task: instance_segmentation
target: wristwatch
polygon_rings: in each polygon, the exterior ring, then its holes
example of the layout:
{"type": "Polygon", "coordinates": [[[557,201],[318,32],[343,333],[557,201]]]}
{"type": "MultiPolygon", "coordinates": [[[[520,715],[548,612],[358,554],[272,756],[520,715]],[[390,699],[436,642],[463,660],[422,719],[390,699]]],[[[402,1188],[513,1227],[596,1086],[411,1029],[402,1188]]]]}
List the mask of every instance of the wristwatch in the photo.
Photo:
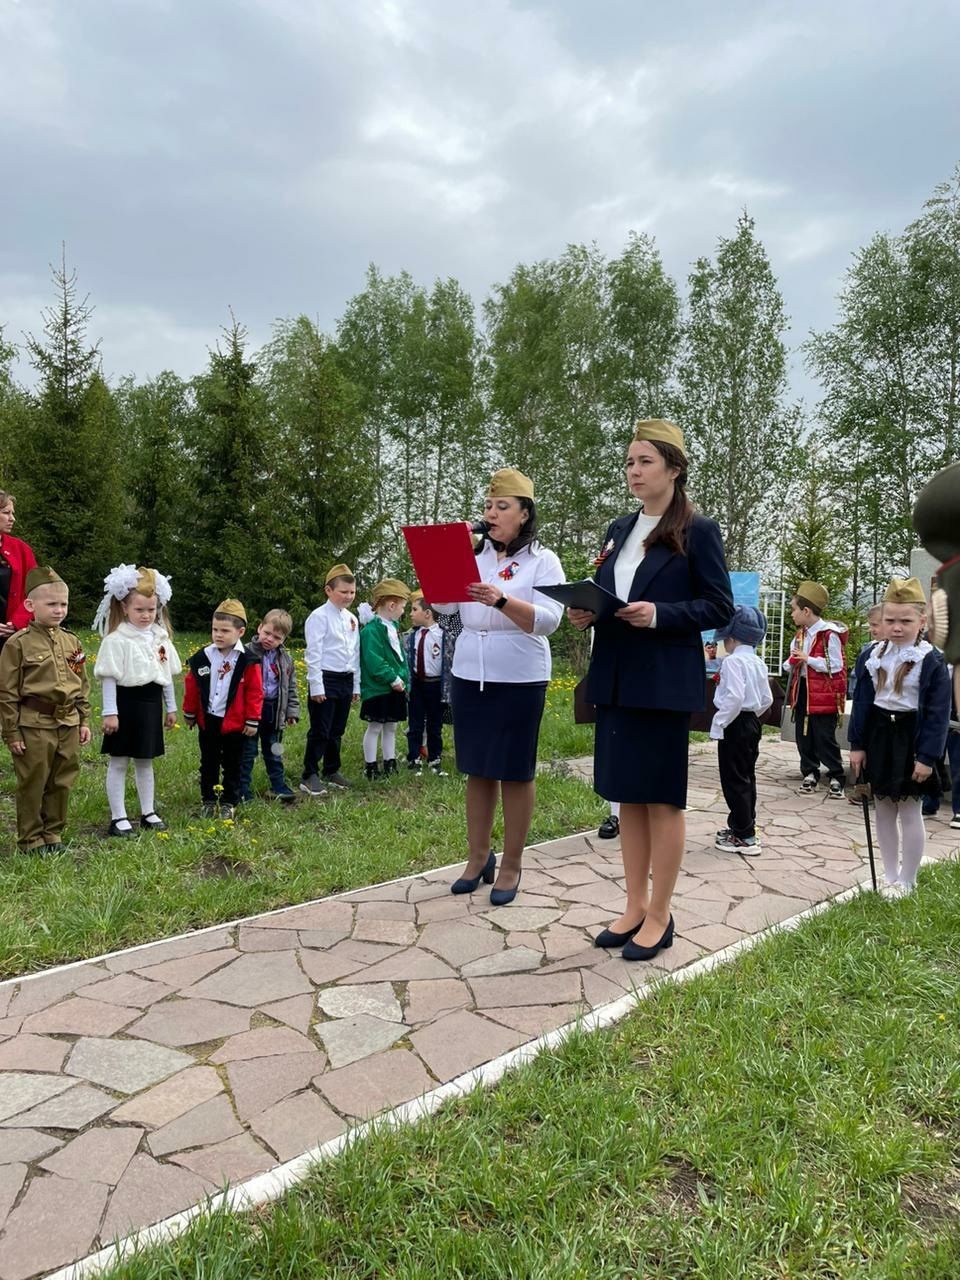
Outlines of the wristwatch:
{"type": "Polygon", "coordinates": [[[508,598],[506,595],[501,595],[499,599],[491,606],[494,608],[500,610],[504,609],[508,598]]]}

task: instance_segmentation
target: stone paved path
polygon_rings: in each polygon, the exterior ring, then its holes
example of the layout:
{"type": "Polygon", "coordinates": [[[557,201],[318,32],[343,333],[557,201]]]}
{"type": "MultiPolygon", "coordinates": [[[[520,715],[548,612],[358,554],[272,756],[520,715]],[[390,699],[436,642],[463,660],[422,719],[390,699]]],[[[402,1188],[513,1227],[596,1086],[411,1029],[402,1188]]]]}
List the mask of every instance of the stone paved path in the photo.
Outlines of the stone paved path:
{"type": "MultiPolygon", "coordinates": [[[[510,907],[491,908],[485,891],[466,899],[449,895],[450,871],[435,872],[106,957],[0,988],[0,1278],[19,1280],[54,1269],[203,1199],[226,1181],[241,1182],[334,1137],[365,1118],[409,1100],[644,983],[807,908],[865,878],[862,813],[846,803],[795,794],[799,778],[794,747],[765,740],[759,779],[764,854],[750,859],[713,851],[712,834],[725,820],[712,749],[699,748],[692,763],[687,855],[675,907],[677,940],[651,964],[631,965],[591,946],[592,934],[621,911],[624,901],[618,843],[577,835],[527,851],[522,893],[510,907]]],[[[942,858],[960,844],[945,815],[928,823],[930,855],[942,858]]]]}

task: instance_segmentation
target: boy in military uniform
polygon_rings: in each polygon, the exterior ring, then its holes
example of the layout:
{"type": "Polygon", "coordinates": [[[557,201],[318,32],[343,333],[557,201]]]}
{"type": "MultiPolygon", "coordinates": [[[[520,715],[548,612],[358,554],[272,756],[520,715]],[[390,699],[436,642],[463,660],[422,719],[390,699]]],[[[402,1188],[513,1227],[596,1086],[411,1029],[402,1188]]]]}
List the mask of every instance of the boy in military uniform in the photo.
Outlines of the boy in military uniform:
{"type": "Polygon", "coordinates": [[[68,587],[51,567],[34,567],[26,577],[25,609],[34,616],[28,626],[12,635],[0,652],[0,731],[11,753],[17,781],[16,798],[19,849],[26,852],[59,850],[66,818],[69,793],[79,773],[79,748],[91,740],[89,691],[85,655],[77,635],[62,627],[69,603],[68,587]]]}

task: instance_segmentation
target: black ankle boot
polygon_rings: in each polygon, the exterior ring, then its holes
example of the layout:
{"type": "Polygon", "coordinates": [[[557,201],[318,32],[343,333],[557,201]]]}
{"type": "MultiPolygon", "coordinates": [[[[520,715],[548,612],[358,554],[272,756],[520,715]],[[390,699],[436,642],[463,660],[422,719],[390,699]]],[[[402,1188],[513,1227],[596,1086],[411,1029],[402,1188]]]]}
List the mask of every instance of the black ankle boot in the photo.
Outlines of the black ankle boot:
{"type": "Polygon", "coordinates": [[[365,776],[368,781],[378,780],[382,776],[378,762],[365,763],[365,776]]]}
{"type": "Polygon", "coordinates": [[[391,759],[383,760],[383,774],[385,777],[390,775],[397,774],[398,770],[397,760],[395,758],[391,759]]]}

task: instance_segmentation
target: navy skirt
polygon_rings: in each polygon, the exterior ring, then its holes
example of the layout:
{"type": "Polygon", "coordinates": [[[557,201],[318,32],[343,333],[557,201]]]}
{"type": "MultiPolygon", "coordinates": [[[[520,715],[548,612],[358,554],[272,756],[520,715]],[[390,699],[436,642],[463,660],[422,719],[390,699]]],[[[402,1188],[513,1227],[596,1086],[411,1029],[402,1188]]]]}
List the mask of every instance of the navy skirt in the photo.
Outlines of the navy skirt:
{"type": "Polygon", "coordinates": [[[164,754],[162,685],[152,682],[141,686],[129,687],[118,685],[116,689],[119,727],[116,733],[104,736],[101,747],[102,754],[143,759],[155,758],[164,754]]]}
{"type": "Polygon", "coordinates": [[[403,691],[392,690],[387,693],[363,700],[360,709],[360,720],[376,723],[393,723],[405,721],[407,717],[407,694],[403,691]]]}
{"type": "Polygon", "coordinates": [[[915,751],[917,716],[915,711],[890,712],[874,705],[870,709],[865,736],[866,764],[866,777],[871,785],[874,796],[898,801],[910,798],[939,798],[942,790],[938,771],[935,767],[924,783],[913,782],[912,774],[915,766],[915,751]]]}
{"type": "Polygon", "coordinates": [[[596,711],[594,766],[594,790],[607,801],[634,804],[669,804],[681,809],[687,807],[688,753],[690,713],[598,705],[596,711]]]}
{"type": "Polygon", "coordinates": [[[530,782],[536,774],[538,734],[545,704],[546,682],[523,683],[485,682],[482,692],[479,682],[454,677],[452,681],[452,707],[457,770],[467,775],[512,782],[530,782]]]}

